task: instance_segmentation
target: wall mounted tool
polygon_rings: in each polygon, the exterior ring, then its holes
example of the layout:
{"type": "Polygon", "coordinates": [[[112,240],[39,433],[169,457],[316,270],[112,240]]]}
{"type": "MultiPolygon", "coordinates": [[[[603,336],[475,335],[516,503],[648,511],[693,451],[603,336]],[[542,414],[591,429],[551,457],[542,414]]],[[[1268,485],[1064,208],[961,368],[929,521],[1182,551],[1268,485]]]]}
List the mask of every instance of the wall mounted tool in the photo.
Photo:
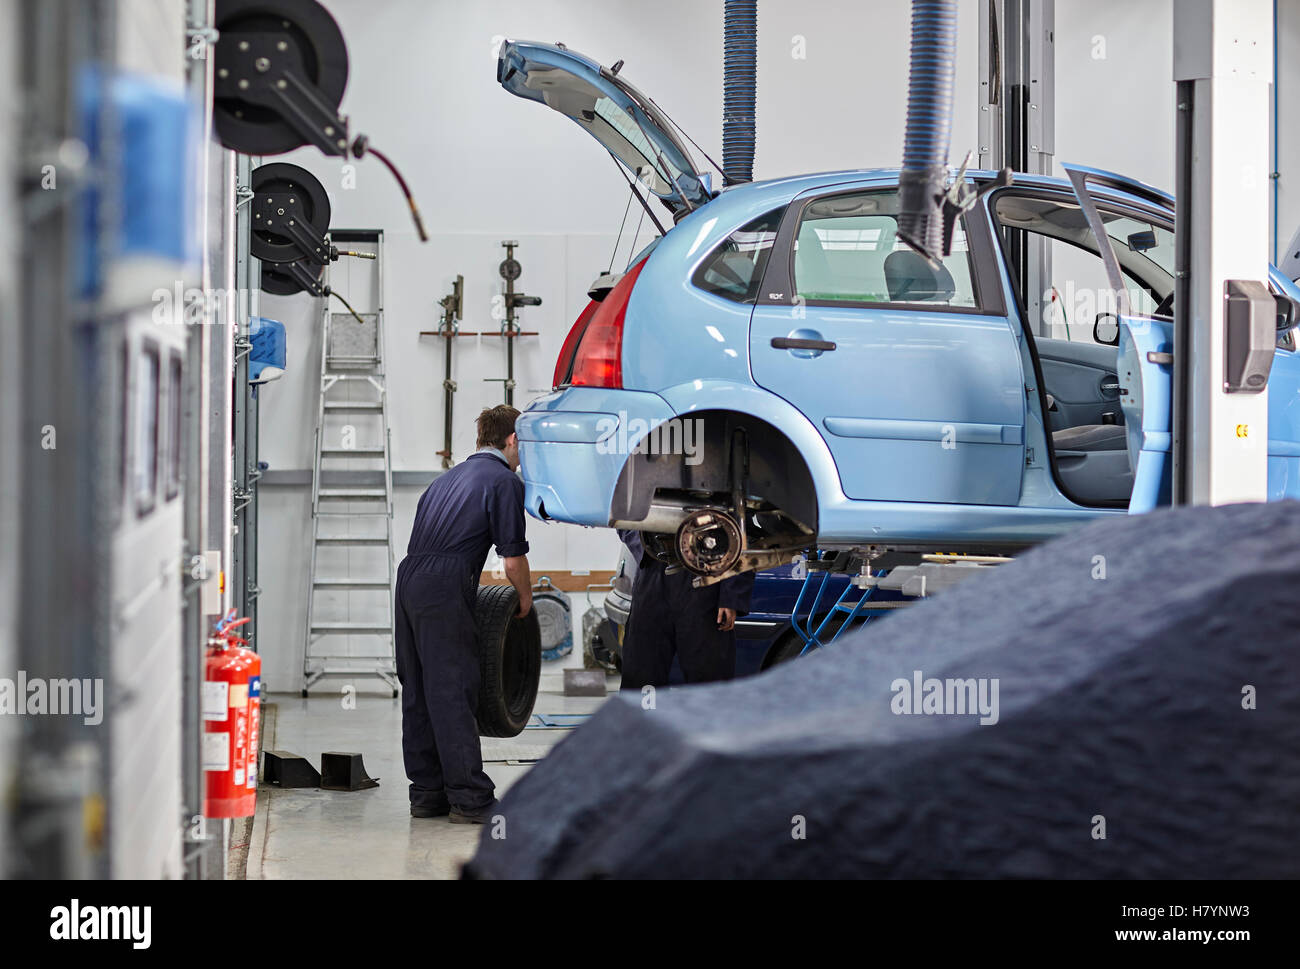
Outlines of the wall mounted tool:
{"type": "Polygon", "coordinates": [[[463,275],[457,274],[452,291],[439,301],[442,312],[438,330],[420,331],[419,336],[436,336],[444,339],[444,448],[436,453],[441,456],[443,470],[452,467],[452,427],[454,395],[458,387],[452,376],[453,343],[457,337],[478,336],[477,332],[460,330],[460,323],[463,313],[463,275]]]}
{"type": "Polygon", "coordinates": [[[498,333],[484,332],[483,336],[499,336],[506,341],[507,355],[507,376],[503,378],[483,378],[488,381],[499,381],[504,383],[504,402],[508,405],[513,405],[513,393],[516,383],[514,376],[514,338],[539,335],[538,331],[522,331],[516,321],[516,309],[525,306],[539,306],[542,302],[540,297],[524,295],[515,291],[515,282],[522,273],[522,266],[514,256],[514,249],[520,244],[515,240],[502,241],[502,245],[507,251],[507,258],[500,263],[498,271],[505,284],[503,298],[505,318],[498,333]]]}

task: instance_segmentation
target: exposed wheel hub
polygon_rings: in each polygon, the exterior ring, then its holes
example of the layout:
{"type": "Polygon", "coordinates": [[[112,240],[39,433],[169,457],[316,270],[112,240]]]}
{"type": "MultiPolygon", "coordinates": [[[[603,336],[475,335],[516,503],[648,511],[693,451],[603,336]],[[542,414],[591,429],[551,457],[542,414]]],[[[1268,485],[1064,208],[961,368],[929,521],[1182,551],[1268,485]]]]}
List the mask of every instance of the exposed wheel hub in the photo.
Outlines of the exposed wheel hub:
{"type": "Polygon", "coordinates": [[[679,557],[688,570],[701,575],[718,575],[731,569],[738,560],[741,550],[741,530],[732,515],[716,510],[701,510],[692,514],[679,526],[676,536],[676,549],[679,557]]]}

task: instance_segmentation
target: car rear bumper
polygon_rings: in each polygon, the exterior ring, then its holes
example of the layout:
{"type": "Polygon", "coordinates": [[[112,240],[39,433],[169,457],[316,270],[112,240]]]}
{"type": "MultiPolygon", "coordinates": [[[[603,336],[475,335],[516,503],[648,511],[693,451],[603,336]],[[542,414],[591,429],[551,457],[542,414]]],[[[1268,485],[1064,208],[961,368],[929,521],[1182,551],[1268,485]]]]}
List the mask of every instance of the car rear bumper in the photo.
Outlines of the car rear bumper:
{"type": "Polygon", "coordinates": [[[595,388],[570,388],[535,399],[516,421],[527,511],[536,518],[607,528],[614,490],[632,447],[654,427],[674,416],[667,403],[655,393],[595,388]]]}

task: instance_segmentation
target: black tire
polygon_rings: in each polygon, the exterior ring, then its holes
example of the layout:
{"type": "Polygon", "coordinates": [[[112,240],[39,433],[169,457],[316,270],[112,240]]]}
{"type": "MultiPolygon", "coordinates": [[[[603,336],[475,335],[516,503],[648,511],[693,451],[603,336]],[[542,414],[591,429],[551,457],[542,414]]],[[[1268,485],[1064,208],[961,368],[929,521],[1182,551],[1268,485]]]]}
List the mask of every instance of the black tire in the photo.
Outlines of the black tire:
{"type": "Polygon", "coordinates": [[[766,654],[761,665],[761,671],[765,671],[781,663],[795,659],[799,657],[805,644],[795,631],[790,628],[766,654]]]}
{"type": "MultiPolygon", "coordinates": [[[[759,672],[765,671],[781,663],[799,658],[806,644],[792,628],[787,630],[777,642],[765,655],[759,672]]],[[[843,634],[847,634],[859,628],[865,623],[865,619],[859,618],[853,622],[843,634]]],[[[816,629],[824,617],[824,614],[808,624],[812,629],[816,629]]],[[[832,622],[826,633],[833,632],[836,625],[840,620],[836,618],[832,622]]]]}
{"type": "Polygon", "coordinates": [[[521,620],[517,618],[518,595],[513,586],[479,586],[476,611],[481,675],[477,719],[480,735],[495,737],[513,737],[521,733],[531,716],[538,692],[542,660],[540,627],[534,610],[521,620]]]}

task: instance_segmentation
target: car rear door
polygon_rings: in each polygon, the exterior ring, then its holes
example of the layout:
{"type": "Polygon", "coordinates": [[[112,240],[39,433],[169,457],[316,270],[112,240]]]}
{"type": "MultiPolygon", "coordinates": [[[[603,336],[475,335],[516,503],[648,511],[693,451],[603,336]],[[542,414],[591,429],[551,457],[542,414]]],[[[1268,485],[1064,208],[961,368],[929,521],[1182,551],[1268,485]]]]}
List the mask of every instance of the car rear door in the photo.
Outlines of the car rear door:
{"type": "Polygon", "coordinates": [[[797,407],[821,432],[836,462],[845,495],[853,499],[1014,505],[1018,502],[1025,459],[1025,388],[1017,344],[1008,320],[986,216],[981,213],[958,225],[953,252],[938,272],[896,237],[897,180],[876,178],[814,190],[795,199],[784,216],[751,320],[750,357],[754,381],[797,407]]]}
{"type": "Polygon", "coordinates": [[[1151,201],[1158,201],[1151,189],[1108,172],[1070,164],[1063,164],[1098,246],[1118,312],[1119,338],[1117,362],[1121,410],[1124,414],[1129,461],[1135,477],[1129,505],[1130,514],[1144,513],[1171,501],[1172,482],[1173,326],[1169,321],[1138,314],[1132,308],[1120,263],[1095,201],[1087,188],[1089,180],[1142,197],[1152,192],[1151,201]]]}

